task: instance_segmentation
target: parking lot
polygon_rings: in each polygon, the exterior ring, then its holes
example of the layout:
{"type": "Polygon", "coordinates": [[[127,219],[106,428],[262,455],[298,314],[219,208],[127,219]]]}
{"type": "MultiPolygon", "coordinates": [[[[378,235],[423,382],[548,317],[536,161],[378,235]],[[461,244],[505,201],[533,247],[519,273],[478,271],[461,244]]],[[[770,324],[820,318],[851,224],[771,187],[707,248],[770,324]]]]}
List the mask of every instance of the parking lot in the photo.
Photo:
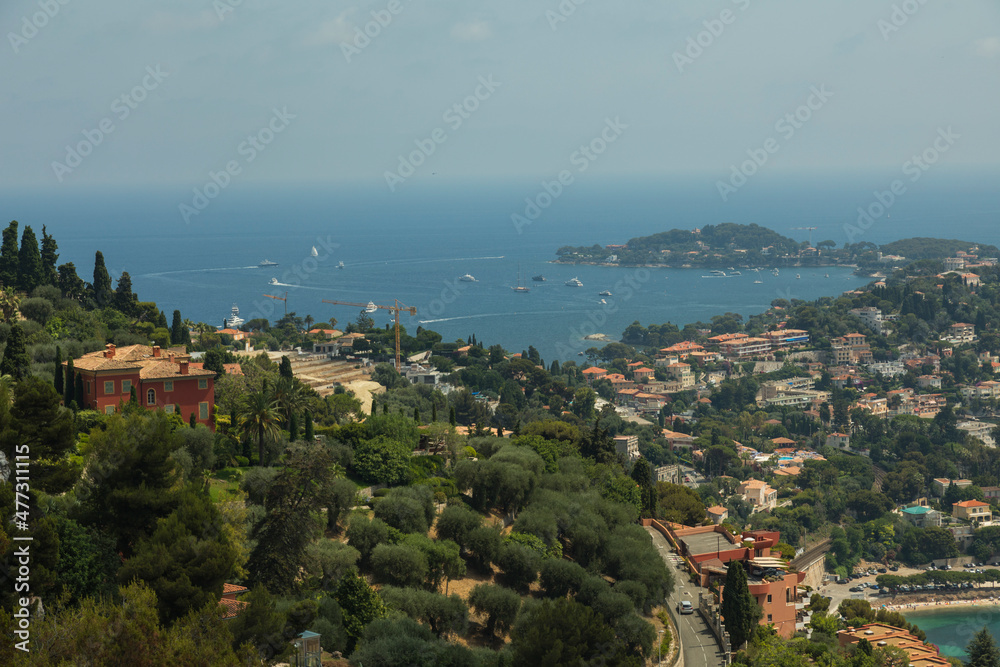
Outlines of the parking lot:
{"type": "Polygon", "coordinates": [[[831,609],[835,609],[843,599],[866,599],[874,606],[884,604],[904,604],[911,601],[918,602],[930,599],[944,599],[965,597],[971,595],[993,595],[997,590],[997,582],[987,582],[980,584],[941,583],[907,587],[894,591],[884,590],[875,582],[878,576],[888,574],[906,577],[922,573],[947,572],[982,572],[1000,567],[982,563],[970,568],[960,566],[933,570],[901,567],[894,571],[887,567],[885,572],[867,570],[844,583],[829,581],[823,585],[819,592],[832,598],[831,609]]]}

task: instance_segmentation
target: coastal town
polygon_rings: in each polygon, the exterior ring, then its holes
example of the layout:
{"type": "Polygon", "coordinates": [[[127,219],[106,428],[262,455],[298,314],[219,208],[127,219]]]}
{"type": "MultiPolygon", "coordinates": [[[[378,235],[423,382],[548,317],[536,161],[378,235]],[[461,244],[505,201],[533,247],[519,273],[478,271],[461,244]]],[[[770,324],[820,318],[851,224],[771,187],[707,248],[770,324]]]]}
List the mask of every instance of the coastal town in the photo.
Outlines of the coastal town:
{"type": "MultiPolygon", "coordinates": [[[[220,326],[171,317],[137,297],[125,272],[115,288],[98,251],[92,282],[83,283],[72,264],[56,265],[56,240],[46,235],[35,260],[33,231],[26,226],[17,251],[17,222],[5,229],[0,271],[15,286],[4,289],[3,357],[10,432],[27,439],[42,424],[48,434],[36,465],[30,519],[4,532],[7,553],[25,536],[43,553],[64,533],[67,547],[44,561],[63,578],[39,578],[32,596],[16,600],[36,639],[57,652],[65,637],[88,631],[77,609],[104,620],[122,613],[117,601],[99,596],[113,586],[161,627],[160,656],[197,622],[214,628],[213,648],[228,656],[256,655],[261,664],[337,665],[379,663],[398,632],[435,659],[458,650],[474,664],[542,664],[553,632],[575,638],[583,628],[615,656],[613,664],[757,664],[762,655],[811,656],[839,666],[863,653],[929,666],[949,664],[944,650],[929,639],[913,613],[997,605],[1000,576],[1000,452],[996,444],[1000,400],[1000,264],[972,242],[941,259],[905,260],[865,286],[814,301],[776,298],[764,312],[745,318],[729,312],[686,326],[637,322],[579,359],[544,360],[532,345],[517,353],[470,335],[452,342],[424,327],[376,326],[368,306],[347,323],[288,313],[275,321],[242,318],[236,305],[220,326]],[[262,627],[259,619],[269,608],[282,610],[262,627]],[[98,575],[78,575],[82,562],[98,575]]],[[[5,462],[16,460],[15,439],[0,435],[5,462]]]]}

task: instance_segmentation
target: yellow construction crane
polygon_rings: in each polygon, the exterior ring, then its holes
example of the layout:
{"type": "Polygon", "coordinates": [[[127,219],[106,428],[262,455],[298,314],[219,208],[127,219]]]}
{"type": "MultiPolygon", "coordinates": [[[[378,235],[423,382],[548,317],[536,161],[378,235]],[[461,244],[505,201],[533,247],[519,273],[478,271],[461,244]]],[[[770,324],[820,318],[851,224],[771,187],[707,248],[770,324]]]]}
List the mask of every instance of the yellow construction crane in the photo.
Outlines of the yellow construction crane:
{"type": "Polygon", "coordinates": [[[812,226],[814,227],[803,227],[791,228],[794,230],[808,230],[809,232],[809,244],[811,248],[812,246],[811,239],[812,231],[813,231],[819,228],[812,226]]]}
{"type": "Polygon", "coordinates": [[[264,294],[264,296],[276,300],[280,300],[284,302],[284,308],[286,317],[287,315],[287,296],[288,292],[286,291],[284,297],[275,296],[267,294],[264,294]]]}
{"type": "Polygon", "coordinates": [[[336,305],[341,305],[359,307],[369,314],[381,309],[387,310],[393,313],[395,322],[395,369],[400,372],[401,366],[399,315],[401,311],[406,312],[412,316],[415,316],[417,311],[415,307],[407,307],[401,304],[398,299],[394,300],[394,305],[377,305],[372,302],[366,304],[362,303],[346,302],[323,299],[321,302],[336,305]]]}

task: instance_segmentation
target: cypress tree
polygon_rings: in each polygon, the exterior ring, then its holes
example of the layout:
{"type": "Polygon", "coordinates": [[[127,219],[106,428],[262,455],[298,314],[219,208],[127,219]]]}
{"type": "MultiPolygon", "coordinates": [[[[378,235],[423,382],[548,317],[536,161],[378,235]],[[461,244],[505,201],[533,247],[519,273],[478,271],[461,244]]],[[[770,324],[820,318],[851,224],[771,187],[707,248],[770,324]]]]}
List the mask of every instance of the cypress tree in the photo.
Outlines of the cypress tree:
{"type": "MultiPolygon", "coordinates": [[[[129,272],[123,272],[119,278],[116,290],[113,297],[113,304],[116,309],[128,317],[134,317],[138,315],[138,299],[132,288],[131,278],[129,272]]],[[[163,328],[166,324],[164,320],[163,328]]]]}
{"type": "Polygon", "coordinates": [[[74,361],[71,356],[67,361],[67,365],[65,369],[64,396],[64,404],[68,407],[74,400],[78,398],[82,399],[82,396],[78,397],[75,394],[75,385],[74,381],[75,377],[74,368],[74,361]]]}
{"type": "Polygon", "coordinates": [[[419,407],[415,407],[414,410],[414,421],[420,424],[421,421],[419,407]]]}
{"type": "Polygon", "coordinates": [[[454,406],[451,405],[449,415],[449,422],[451,425],[453,427],[457,425],[456,414],[454,406]]]}
{"type": "Polygon", "coordinates": [[[966,663],[969,667],[1000,667],[1000,653],[989,630],[984,626],[980,631],[975,634],[967,646],[966,651],[969,657],[966,663]]]}
{"type": "Polygon", "coordinates": [[[110,304],[113,296],[112,281],[105,265],[105,261],[101,251],[97,251],[95,255],[95,263],[92,287],[93,291],[93,296],[98,305],[102,307],[110,304]]]}
{"type": "Polygon", "coordinates": [[[298,440],[298,420],[296,415],[293,411],[290,416],[288,428],[289,434],[289,438],[290,442],[294,442],[298,440]]]}
{"type": "Polygon", "coordinates": [[[61,397],[64,393],[65,384],[64,379],[64,370],[62,366],[62,358],[61,347],[57,346],[53,372],[54,384],[54,388],[61,397]]]}
{"type": "Polygon", "coordinates": [[[189,338],[185,340],[185,334],[189,335],[186,329],[183,325],[183,321],[179,310],[174,310],[172,320],[170,331],[171,343],[174,345],[183,345],[189,343],[189,338]]]}
{"type": "Polygon", "coordinates": [[[58,279],[57,284],[65,298],[79,299],[84,295],[86,291],[84,282],[78,276],[73,262],[68,262],[58,267],[58,279]]]}
{"type": "Polygon", "coordinates": [[[728,569],[723,594],[721,610],[725,627],[730,636],[734,650],[738,650],[750,639],[762,613],[756,599],[749,591],[745,569],[740,563],[733,561],[728,569]]]}
{"type": "Polygon", "coordinates": [[[36,237],[31,227],[26,225],[23,231],[18,258],[18,273],[17,282],[19,289],[29,293],[43,281],[42,261],[36,237]]]}
{"type": "Polygon", "coordinates": [[[432,403],[432,410],[431,419],[432,423],[437,422],[437,410],[436,403],[432,403]]]}
{"type": "Polygon", "coordinates": [[[59,256],[57,243],[53,237],[47,234],[46,228],[43,224],[43,236],[41,244],[42,284],[58,285],[58,276],[56,264],[59,256]]]}
{"type": "Polygon", "coordinates": [[[138,406],[138,400],[136,387],[133,384],[130,388],[129,406],[136,407],[138,406]]]}
{"type": "Polygon", "coordinates": [[[294,376],[290,360],[287,356],[282,356],[281,360],[279,364],[279,375],[288,379],[292,379],[294,376]]]}
{"type": "Polygon", "coordinates": [[[16,381],[20,381],[30,374],[31,360],[26,350],[24,331],[19,324],[15,323],[11,326],[2,360],[0,360],[0,375],[9,375],[16,381]]]}
{"type": "Polygon", "coordinates": [[[304,432],[303,439],[307,442],[312,443],[315,439],[313,422],[310,411],[305,411],[304,416],[304,432]]]}
{"type": "Polygon", "coordinates": [[[196,414],[195,412],[192,412],[189,419],[189,425],[191,428],[195,428],[197,423],[197,419],[196,414]]]}
{"type": "Polygon", "coordinates": [[[388,416],[389,412],[389,408],[388,403],[383,403],[383,414],[388,416]]]}
{"type": "Polygon", "coordinates": [[[82,404],[84,397],[84,386],[82,374],[78,372],[75,375],[74,392],[75,396],[74,401],[77,405],[85,408],[86,406],[82,404]]]}
{"type": "Polygon", "coordinates": [[[18,261],[18,244],[17,239],[18,225],[18,221],[12,221],[7,228],[2,231],[2,245],[0,245],[0,281],[4,287],[15,287],[17,283],[18,261]]]}

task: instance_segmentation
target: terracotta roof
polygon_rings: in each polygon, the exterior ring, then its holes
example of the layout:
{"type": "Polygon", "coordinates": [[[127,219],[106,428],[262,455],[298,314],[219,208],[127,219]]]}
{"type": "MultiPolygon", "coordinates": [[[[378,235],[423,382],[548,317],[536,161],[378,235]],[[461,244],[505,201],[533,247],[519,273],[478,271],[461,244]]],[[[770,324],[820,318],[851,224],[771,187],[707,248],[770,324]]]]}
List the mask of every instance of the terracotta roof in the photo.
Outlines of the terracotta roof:
{"type": "Polygon", "coordinates": [[[584,374],[606,374],[607,372],[605,369],[597,367],[588,367],[581,372],[584,374]]]}
{"type": "Polygon", "coordinates": [[[224,583],[223,594],[238,593],[245,592],[249,590],[247,587],[242,586],[229,583],[224,583]]]}
{"type": "Polygon", "coordinates": [[[238,616],[249,603],[243,601],[225,598],[221,598],[219,602],[220,606],[223,607],[223,619],[230,619],[238,616]]]}
{"type": "Polygon", "coordinates": [[[988,503],[976,500],[968,500],[954,504],[957,506],[965,508],[978,507],[984,507],[988,506],[988,503]]]}
{"type": "Polygon", "coordinates": [[[714,506],[706,509],[707,513],[712,514],[720,515],[725,513],[728,511],[727,508],[720,506],[714,506]]]}

